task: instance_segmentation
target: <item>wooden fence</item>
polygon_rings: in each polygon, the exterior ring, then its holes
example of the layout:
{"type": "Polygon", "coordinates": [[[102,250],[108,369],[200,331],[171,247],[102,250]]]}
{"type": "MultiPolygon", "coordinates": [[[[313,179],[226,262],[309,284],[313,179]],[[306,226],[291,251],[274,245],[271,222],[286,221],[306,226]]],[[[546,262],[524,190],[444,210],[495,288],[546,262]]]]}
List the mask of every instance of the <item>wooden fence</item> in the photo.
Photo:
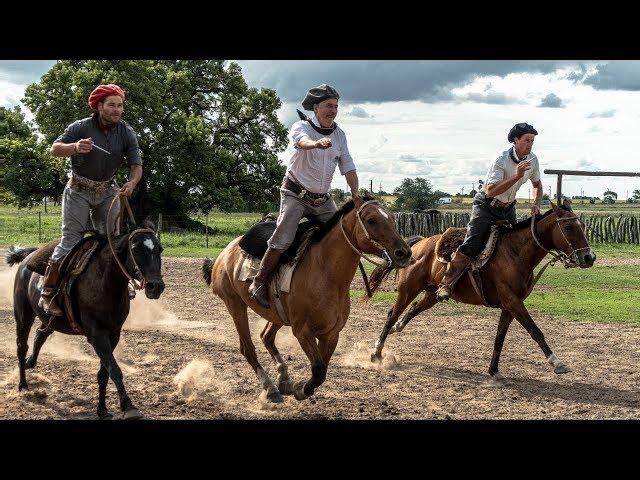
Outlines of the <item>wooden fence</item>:
{"type": "MultiPolygon", "coordinates": [[[[586,226],[587,237],[590,243],[619,243],[640,244],[640,217],[621,214],[617,216],[593,215],[580,214],[579,218],[586,226]]],[[[448,213],[440,214],[416,213],[396,213],[395,216],[399,231],[404,238],[414,235],[430,236],[444,232],[448,227],[466,227],[470,218],[469,213],[448,213]]],[[[520,216],[518,220],[524,220],[527,216],[520,216]]]]}

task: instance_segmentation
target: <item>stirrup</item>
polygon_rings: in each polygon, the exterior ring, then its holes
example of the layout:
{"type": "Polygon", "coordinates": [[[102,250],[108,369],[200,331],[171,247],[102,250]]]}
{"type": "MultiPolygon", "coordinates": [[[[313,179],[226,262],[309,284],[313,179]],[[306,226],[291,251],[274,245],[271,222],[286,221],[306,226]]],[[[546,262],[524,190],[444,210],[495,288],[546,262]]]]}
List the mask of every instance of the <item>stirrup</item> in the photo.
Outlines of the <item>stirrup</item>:
{"type": "Polygon", "coordinates": [[[262,287],[267,288],[267,284],[260,284],[254,291],[252,295],[251,293],[251,298],[255,300],[258,304],[264,308],[270,308],[270,304],[268,296],[268,288],[266,292],[266,297],[265,304],[261,303],[258,299],[257,297],[259,292],[262,287]]]}
{"type": "Polygon", "coordinates": [[[51,311],[51,305],[57,295],[57,293],[49,299],[41,295],[37,305],[44,310],[46,314],[52,316],[52,317],[63,316],[64,314],[61,307],[56,304],[60,313],[55,313],[51,311]]]}
{"type": "Polygon", "coordinates": [[[436,297],[438,301],[445,301],[449,299],[451,294],[450,289],[445,286],[440,286],[436,292],[436,297]]]}

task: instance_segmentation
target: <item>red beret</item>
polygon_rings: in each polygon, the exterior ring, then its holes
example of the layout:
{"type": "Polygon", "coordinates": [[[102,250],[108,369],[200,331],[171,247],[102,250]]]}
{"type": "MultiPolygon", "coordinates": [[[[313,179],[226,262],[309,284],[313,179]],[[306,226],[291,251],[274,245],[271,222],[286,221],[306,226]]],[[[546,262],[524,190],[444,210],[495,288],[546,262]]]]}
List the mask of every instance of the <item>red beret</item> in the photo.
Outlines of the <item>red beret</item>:
{"type": "Polygon", "coordinates": [[[124,100],[125,96],[123,91],[118,85],[112,84],[105,85],[100,85],[94,89],[91,93],[88,98],[88,106],[92,109],[97,111],[98,103],[102,101],[106,98],[110,96],[120,96],[124,100]]]}

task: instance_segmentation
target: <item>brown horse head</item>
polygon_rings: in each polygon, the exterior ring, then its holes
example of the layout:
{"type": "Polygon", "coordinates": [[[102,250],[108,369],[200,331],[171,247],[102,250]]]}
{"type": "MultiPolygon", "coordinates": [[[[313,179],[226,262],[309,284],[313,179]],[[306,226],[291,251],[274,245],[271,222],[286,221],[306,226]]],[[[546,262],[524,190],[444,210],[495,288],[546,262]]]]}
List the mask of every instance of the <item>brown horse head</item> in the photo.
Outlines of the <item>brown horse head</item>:
{"type": "Polygon", "coordinates": [[[553,213],[550,217],[555,217],[550,235],[553,248],[564,253],[568,259],[570,265],[586,268],[593,266],[596,256],[589,244],[585,232],[585,225],[579,219],[572,210],[569,201],[564,199],[562,204],[556,205],[551,201],[553,213]]]}
{"type": "Polygon", "coordinates": [[[398,232],[394,215],[385,208],[376,200],[371,197],[364,197],[365,202],[355,212],[356,219],[351,236],[355,241],[355,247],[363,252],[380,256],[396,267],[405,267],[412,263],[411,249],[398,232]]]}

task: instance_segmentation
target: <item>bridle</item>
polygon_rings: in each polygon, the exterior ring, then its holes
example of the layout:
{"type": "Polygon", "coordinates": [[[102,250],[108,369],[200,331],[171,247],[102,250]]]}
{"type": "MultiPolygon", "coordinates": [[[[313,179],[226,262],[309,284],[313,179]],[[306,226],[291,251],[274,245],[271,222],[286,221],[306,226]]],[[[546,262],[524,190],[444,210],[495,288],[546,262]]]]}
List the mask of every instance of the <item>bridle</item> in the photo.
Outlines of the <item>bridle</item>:
{"type": "MultiPolygon", "coordinates": [[[[116,253],[113,247],[111,235],[107,227],[107,237],[111,251],[118,265],[133,287],[140,290],[144,288],[147,282],[135,259],[132,249],[132,238],[136,235],[142,233],[150,233],[155,235],[155,231],[149,228],[138,228],[129,233],[128,242],[128,250],[136,271],[141,280],[133,277],[127,270],[116,253]]],[[[132,224],[136,224],[128,199],[125,195],[121,194],[114,196],[107,215],[109,219],[113,207],[117,199],[121,197],[121,203],[125,206],[132,224]]],[[[122,206],[114,221],[113,230],[115,231],[118,223],[121,219],[123,215],[122,206]]]]}
{"type": "Polygon", "coordinates": [[[380,205],[377,200],[370,200],[365,202],[364,202],[356,212],[357,223],[355,227],[359,224],[363,230],[368,241],[381,250],[384,262],[379,262],[369,257],[354,246],[347,236],[344,228],[343,221],[344,215],[341,216],[340,221],[340,225],[343,236],[353,251],[371,263],[386,268],[390,267],[394,263],[384,246],[375,240],[371,238],[369,233],[361,219],[360,213],[364,207],[370,204],[376,204],[380,205]]]}
{"type": "Polygon", "coordinates": [[[535,233],[535,216],[531,216],[531,232],[534,240],[538,246],[553,257],[552,263],[559,261],[567,268],[578,267],[579,263],[577,252],[584,250],[590,250],[589,246],[576,249],[567,238],[560,224],[563,221],[577,220],[579,218],[575,215],[569,217],[559,218],[557,213],[553,212],[556,218],[555,222],[561,233],[565,241],[572,251],[567,255],[562,251],[555,248],[556,252],[555,252],[544,247],[538,239],[535,233]]]}

